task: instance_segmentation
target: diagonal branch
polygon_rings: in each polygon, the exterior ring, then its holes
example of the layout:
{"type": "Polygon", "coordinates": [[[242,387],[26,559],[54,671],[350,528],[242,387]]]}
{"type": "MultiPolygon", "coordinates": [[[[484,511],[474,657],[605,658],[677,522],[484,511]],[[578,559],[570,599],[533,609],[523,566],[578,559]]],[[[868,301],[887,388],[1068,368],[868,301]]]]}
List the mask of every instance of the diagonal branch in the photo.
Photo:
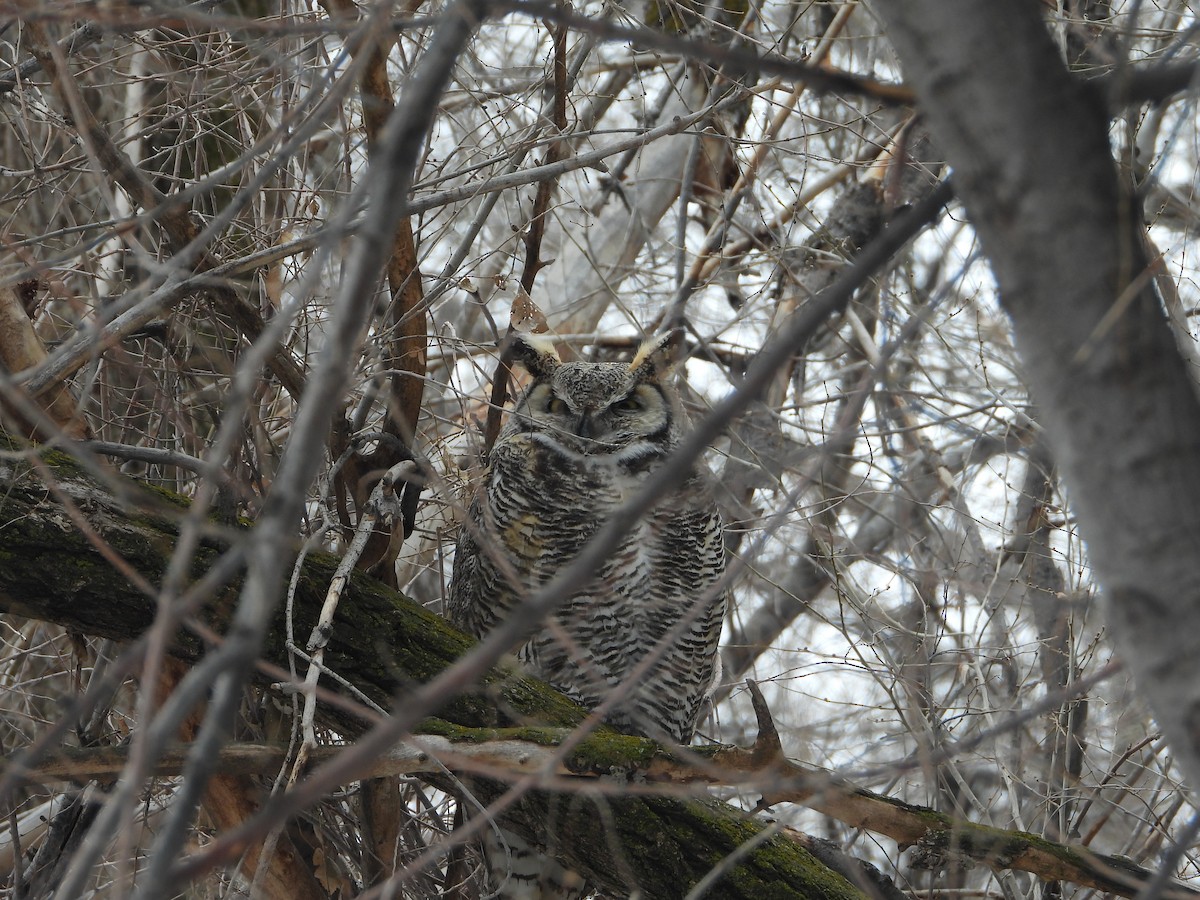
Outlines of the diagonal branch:
{"type": "MultiPolygon", "coordinates": [[[[13,564],[0,565],[0,611],[61,624],[80,632],[122,640],[136,639],[154,619],[155,601],[114,571],[97,549],[77,530],[63,525],[60,508],[45,501],[45,487],[12,455],[0,458],[0,553],[13,564]]],[[[449,668],[473,647],[471,640],[428,611],[402,598],[360,572],[352,575],[326,648],[325,663],[372,701],[385,704],[449,668]]],[[[636,796],[600,797],[605,812],[585,814],[572,859],[584,868],[600,865],[591,850],[610,843],[602,825],[616,815],[623,829],[645,829],[641,837],[630,837],[626,851],[639,884],[670,877],[676,888],[700,880],[713,862],[762,830],[746,813],[714,801],[636,796]],[[675,867],[664,871],[657,852],[678,842],[675,867]],[[656,832],[670,822],[672,839],[656,832]]],[[[442,703],[441,747],[495,736],[521,744],[511,756],[527,756],[526,766],[540,764],[562,735],[528,727],[532,721],[572,729],[586,718],[586,712],[545,685],[510,669],[489,670],[472,690],[442,703]],[[497,725],[521,726],[512,732],[470,731],[497,725]]],[[[175,535],[168,520],[153,512],[155,495],[147,494],[147,509],[136,510],[120,503],[62,457],[54,455],[56,487],[88,512],[93,530],[154,584],[159,582],[168,565],[175,535]]],[[[762,884],[763,872],[782,864],[790,887],[782,896],[858,897],[844,881],[819,867],[805,849],[777,836],[748,857],[738,869],[762,884]]],[[[302,632],[314,626],[337,558],[313,553],[307,558],[293,605],[294,627],[302,632]]],[[[629,757],[631,748],[650,756],[658,749],[653,744],[601,730],[586,745],[593,760],[578,749],[564,765],[591,773],[629,757]]],[[[199,616],[219,631],[228,629],[238,590],[236,583],[216,593],[199,616]]],[[[322,705],[323,715],[346,737],[361,735],[370,717],[354,715],[353,704],[322,705]]],[[[518,827],[548,813],[558,794],[532,790],[518,801],[518,827]]],[[[266,660],[286,661],[284,611],[272,618],[264,650],[266,660]]],[[[374,755],[357,746],[338,753],[353,781],[370,775],[374,755]]],[[[194,630],[178,634],[171,652],[186,663],[202,660],[204,647],[194,630]]],[[[198,556],[198,573],[220,562],[225,543],[213,537],[198,556]]],[[[608,871],[588,872],[589,877],[619,893],[611,865],[608,871]]],[[[209,854],[187,871],[195,874],[227,859],[209,854]]],[[[4,781],[31,771],[22,761],[3,772],[4,781]]],[[[195,744],[181,757],[166,753],[168,769],[195,753],[195,744]]],[[[216,772],[225,767],[220,753],[209,759],[216,772]]],[[[677,895],[666,888],[651,895],[665,898],[677,895]]],[[[234,843],[234,854],[247,845],[234,843]]],[[[730,898],[755,894],[728,893],[730,898]]]]}

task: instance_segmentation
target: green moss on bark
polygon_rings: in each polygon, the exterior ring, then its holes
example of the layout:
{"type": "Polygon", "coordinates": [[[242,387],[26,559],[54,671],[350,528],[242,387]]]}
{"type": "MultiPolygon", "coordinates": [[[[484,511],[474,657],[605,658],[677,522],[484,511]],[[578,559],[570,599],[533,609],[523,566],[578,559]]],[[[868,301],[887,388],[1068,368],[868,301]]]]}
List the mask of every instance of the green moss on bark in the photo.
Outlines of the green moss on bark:
{"type": "MultiPolygon", "coordinates": [[[[710,871],[752,846],[713,886],[707,896],[733,900],[860,900],[864,896],[841,876],[828,869],[801,846],[781,834],[762,840],[762,824],[713,799],[563,794],[528,791],[512,806],[505,823],[528,839],[544,843],[561,862],[582,874],[594,886],[616,896],[626,896],[636,889],[644,896],[664,900],[683,898],[710,871]]],[[[505,789],[491,782],[472,785],[482,800],[493,803],[505,789]]]]}
{"type": "MultiPolygon", "coordinates": [[[[618,896],[640,886],[645,896],[667,899],[681,896],[724,858],[757,839],[763,825],[720,802],[645,796],[596,797],[586,792],[590,782],[581,778],[578,793],[526,792],[504,821],[550,839],[558,854],[585,873],[593,883],[618,896]]],[[[157,603],[126,580],[75,525],[24,462],[0,459],[0,611],[58,623],[77,631],[123,640],[135,639],[152,623],[157,603]]],[[[448,668],[474,643],[439,617],[356,572],[344,592],[326,651],[325,663],[382,707],[402,705],[405,692],[448,668]]],[[[450,698],[427,727],[455,740],[477,740],[503,736],[554,746],[587,715],[578,705],[510,665],[494,668],[472,694],[450,698]]],[[[133,509],[110,496],[67,460],[54,460],[56,479],[86,517],[90,529],[152,585],[159,584],[170,561],[177,531],[169,521],[144,508],[133,509]]],[[[846,898],[859,896],[850,885],[785,838],[764,841],[728,872],[712,895],[730,898],[846,898]]],[[[661,751],[648,741],[599,729],[570,751],[566,762],[580,772],[628,771],[661,751]]],[[[306,557],[293,604],[293,634],[306,644],[339,560],[323,553],[306,557]]],[[[237,583],[211,598],[201,615],[219,631],[237,602],[237,583]]],[[[285,664],[286,604],[281,604],[263,654],[276,664],[285,664]]],[[[197,578],[216,561],[223,547],[208,542],[196,553],[191,571],[197,578]]],[[[187,661],[202,651],[199,640],[182,631],[172,651],[187,661]]],[[[344,732],[351,737],[363,730],[363,722],[345,719],[344,732]]]]}

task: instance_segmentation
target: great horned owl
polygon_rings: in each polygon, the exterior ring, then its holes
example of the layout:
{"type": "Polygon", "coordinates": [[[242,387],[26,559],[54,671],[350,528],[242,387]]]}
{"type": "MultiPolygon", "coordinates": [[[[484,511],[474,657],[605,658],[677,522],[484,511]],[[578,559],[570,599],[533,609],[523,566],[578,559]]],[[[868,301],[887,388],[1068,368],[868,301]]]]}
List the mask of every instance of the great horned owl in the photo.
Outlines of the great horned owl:
{"type": "MultiPolygon", "coordinates": [[[[486,481],[474,500],[457,547],[448,605],[452,619],[480,638],[573,559],[602,526],[666,464],[685,430],[685,416],[673,387],[666,338],[644,345],[631,363],[562,362],[550,343],[540,337],[518,336],[513,354],[534,379],[514,408],[493,449],[486,481]]],[[[723,537],[718,511],[704,474],[691,472],[682,487],[668,494],[640,521],[630,522],[622,543],[584,588],[568,597],[517,654],[531,671],[591,709],[618,694],[603,718],[622,731],[683,743],[689,742],[717,674],[717,648],[725,607],[723,537]],[[652,652],[658,657],[650,669],[631,680],[629,673],[652,652]]],[[[549,861],[523,858],[529,851],[514,837],[507,886],[498,893],[501,898],[573,897],[549,861]]],[[[493,890],[504,880],[503,873],[491,872],[493,890]]],[[[493,870],[496,847],[486,847],[493,870]]]]}

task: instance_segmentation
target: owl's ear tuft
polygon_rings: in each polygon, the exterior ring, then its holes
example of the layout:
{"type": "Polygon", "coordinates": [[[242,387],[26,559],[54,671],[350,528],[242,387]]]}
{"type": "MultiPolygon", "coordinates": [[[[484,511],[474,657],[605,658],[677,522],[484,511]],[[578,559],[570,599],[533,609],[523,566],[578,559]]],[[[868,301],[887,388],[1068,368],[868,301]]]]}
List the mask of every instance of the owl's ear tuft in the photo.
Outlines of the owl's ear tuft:
{"type": "Polygon", "coordinates": [[[552,341],[548,336],[529,333],[514,332],[509,339],[509,351],[514,361],[520,363],[533,377],[550,377],[562,363],[552,341]]]}
{"type": "Polygon", "coordinates": [[[682,335],[680,331],[672,331],[647,340],[642,344],[630,365],[630,370],[639,381],[652,382],[659,382],[669,377],[677,363],[677,351],[682,335]]]}

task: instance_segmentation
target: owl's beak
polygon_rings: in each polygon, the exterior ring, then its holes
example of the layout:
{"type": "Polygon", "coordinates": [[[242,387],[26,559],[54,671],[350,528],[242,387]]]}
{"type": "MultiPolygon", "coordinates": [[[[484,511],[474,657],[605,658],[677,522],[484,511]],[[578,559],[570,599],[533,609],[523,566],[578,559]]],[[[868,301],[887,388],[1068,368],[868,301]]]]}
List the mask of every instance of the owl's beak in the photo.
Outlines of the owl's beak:
{"type": "Polygon", "coordinates": [[[595,424],[589,412],[585,412],[580,415],[575,431],[578,436],[585,438],[594,438],[596,434],[595,424]]]}

